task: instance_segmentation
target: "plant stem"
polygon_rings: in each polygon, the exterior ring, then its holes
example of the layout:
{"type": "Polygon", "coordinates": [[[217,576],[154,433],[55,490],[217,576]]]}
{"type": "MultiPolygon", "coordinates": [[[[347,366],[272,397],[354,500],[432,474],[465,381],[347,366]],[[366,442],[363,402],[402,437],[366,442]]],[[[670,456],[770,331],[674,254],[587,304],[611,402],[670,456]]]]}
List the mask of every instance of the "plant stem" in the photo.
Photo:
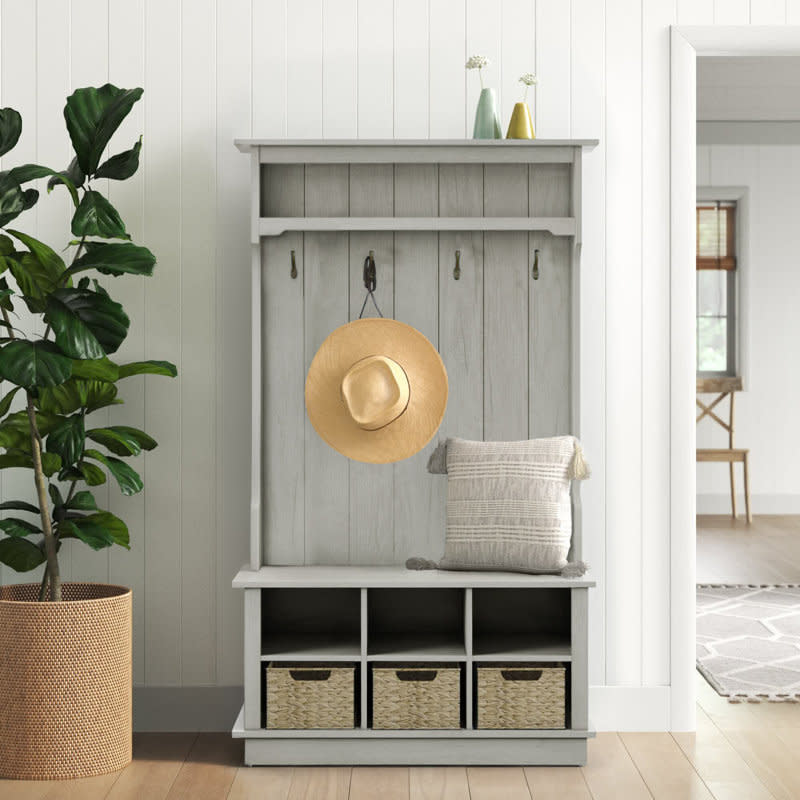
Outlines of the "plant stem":
{"type": "Polygon", "coordinates": [[[39,595],[38,598],[39,602],[43,602],[46,600],[49,575],[49,572],[47,568],[45,568],[40,587],[39,595]]]}
{"type": "Polygon", "coordinates": [[[482,68],[479,67],[478,71],[479,73],[479,77],[482,91],[484,88],[484,83],[482,73],[482,68]]]}

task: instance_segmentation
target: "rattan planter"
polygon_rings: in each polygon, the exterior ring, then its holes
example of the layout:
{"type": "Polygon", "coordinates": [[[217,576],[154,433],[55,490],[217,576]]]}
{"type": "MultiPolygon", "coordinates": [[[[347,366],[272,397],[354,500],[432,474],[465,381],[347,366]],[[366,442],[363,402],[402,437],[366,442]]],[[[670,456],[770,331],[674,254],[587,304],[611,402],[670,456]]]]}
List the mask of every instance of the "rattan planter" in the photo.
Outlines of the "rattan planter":
{"type": "Polygon", "coordinates": [[[560,664],[492,664],[477,666],[477,727],[483,729],[564,729],[566,716],[566,668],[560,664]]]}
{"type": "Polygon", "coordinates": [[[355,665],[350,663],[317,664],[313,663],[279,664],[270,662],[266,670],[266,720],[268,729],[343,729],[355,727],[355,665]]]}
{"type": "Polygon", "coordinates": [[[376,729],[458,729],[461,725],[461,672],[459,664],[448,664],[390,665],[372,665],[372,727],[376,729]]]}
{"type": "Polygon", "coordinates": [[[39,586],[31,584],[0,587],[0,777],[16,779],[68,779],[106,773],[122,768],[131,761],[131,643],[132,595],[130,589],[118,586],[73,583],[64,585],[62,603],[36,602],[39,586]]]}

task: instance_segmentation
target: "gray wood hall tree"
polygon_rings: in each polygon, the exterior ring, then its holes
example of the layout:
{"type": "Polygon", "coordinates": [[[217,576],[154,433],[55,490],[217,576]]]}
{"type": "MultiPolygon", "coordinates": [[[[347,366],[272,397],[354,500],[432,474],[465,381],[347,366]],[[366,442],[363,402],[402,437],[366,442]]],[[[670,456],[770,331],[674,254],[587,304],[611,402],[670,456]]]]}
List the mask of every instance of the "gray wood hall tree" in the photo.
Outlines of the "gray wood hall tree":
{"type": "MultiPolygon", "coordinates": [[[[394,465],[367,465],[346,460],[317,437],[304,412],[304,379],[312,357],[331,330],[358,317],[363,299],[362,264],[371,250],[377,265],[377,300],[383,312],[418,328],[437,346],[447,368],[451,396],[439,437],[509,440],[579,432],[579,304],[582,150],[595,141],[384,141],[240,140],[235,144],[252,159],[252,415],[251,558],[233,582],[245,591],[245,701],[233,734],[244,739],[246,763],[584,764],[588,735],[587,609],[590,580],[502,573],[408,572],[401,565],[412,555],[439,559],[443,551],[446,478],[427,474],[426,463],[435,441],[414,457],[394,465]],[[466,727],[453,731],[379,731],[368,727],[367,671],[376,661],[454,661],[464,664],[466,727]],[[360,665],[360,726],[348,731],[278,731],[265,729],[263,664],[272,661],[349,661],[360,665]],[[481,661],[560,661],[569,665],[566,730],[493,731],[475,728],[472,666],[481,661]],[[409,608],[409,620],[385,614],[386,607],[409,608]]],[[[574,485],[573,559],[582,554],[580,502],[574,485]]]]}

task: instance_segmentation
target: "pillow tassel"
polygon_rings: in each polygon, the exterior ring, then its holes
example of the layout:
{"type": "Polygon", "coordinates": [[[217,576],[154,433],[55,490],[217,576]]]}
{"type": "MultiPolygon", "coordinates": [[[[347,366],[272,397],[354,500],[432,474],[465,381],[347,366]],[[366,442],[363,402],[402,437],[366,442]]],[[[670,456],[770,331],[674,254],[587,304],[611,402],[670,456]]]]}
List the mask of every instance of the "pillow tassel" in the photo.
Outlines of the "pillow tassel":
{"type": "Polygon", "coordinates": [[[588,562],[583,561],[578,561],[574,562],[569,562],[561,571],[561,576],[567,578],[578,578],[583,576],[589,568],[588,562]]]}
{"type": "Polygon", "coordinates": [[[446,441],[442,441],[436,446],[429,459],[427,465],[427,471],[432,474],[447,474],[447,464],[446,460],[447,450],[447,445],[446,441]]]}
{"type": "Polygon", "coordinates": [[[585,480],[591,476],[591,469],[585,458],[580,442],[576,438],[574,446],[574,452],[568,473],[569,478],[575,480],[585,480]]]}

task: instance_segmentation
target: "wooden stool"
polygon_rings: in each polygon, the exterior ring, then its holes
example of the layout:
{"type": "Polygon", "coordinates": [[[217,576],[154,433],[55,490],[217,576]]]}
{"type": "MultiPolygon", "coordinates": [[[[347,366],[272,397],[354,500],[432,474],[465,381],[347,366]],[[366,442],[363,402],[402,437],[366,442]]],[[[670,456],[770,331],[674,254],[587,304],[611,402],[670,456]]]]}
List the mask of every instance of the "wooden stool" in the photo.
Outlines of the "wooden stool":
{"type": "Polygon", "coordinates": [[[734,404],[735,392],[742,389],[742,377],[723,377],[719,378],[697,378],[696,389],[698,394],[711,393],[720,393],[708,406],[697,397],[696,402],[701,411],[696,420],[697,424],[708,415],[729,433],[729,448],[697,449],[697,462],[716,462],[729,464],[732,513],[733,519],[737,517],[735,487],[734,463],[743,463],[746,521],[752,523],[749,481],[749,449],[734,448],[734,404]],[[729,408],[729,421],[725,421],[712,410],[728,396],[730,397],[729,408]]]}

